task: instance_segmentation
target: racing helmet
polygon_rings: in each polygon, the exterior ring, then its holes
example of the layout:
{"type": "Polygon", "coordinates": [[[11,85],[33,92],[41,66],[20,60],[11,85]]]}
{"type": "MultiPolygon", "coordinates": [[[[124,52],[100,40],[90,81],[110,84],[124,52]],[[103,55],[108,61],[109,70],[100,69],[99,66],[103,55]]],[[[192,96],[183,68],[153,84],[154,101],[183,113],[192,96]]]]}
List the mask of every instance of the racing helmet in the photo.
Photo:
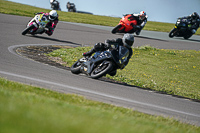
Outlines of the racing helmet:
{"type": "Polygon", "coordinates": [[[122,41],[125,47],[130,48],[131,48],[132,44],[133,46],[134,40],[134,35],[126,33],[126,35],[125,33],[122,39],[122,41]]]}
{"type": "Polygon", "coordinates": [[[49,20],[53,21],[54,20],[58,17],[58,15],[56,11],[57,10],[53,10],[49,12],[49,20]]]}
{"type": "Polygon", "coordinates": [[[193,19],[197,19],[198,17],[198,13],[194,12],[193,14],[192,12],[191,18],[193,19]]]}
{"type": "Polygon", "coordinates": [[[146,12],[142,11],[141,11],[139,15],[139,20],[144,20],[146,16],[146,12]]]}
{"type": "Polygon", "coordinates": [[[56,0],[50,0],[50,3],[52,3],[56,0]]]}

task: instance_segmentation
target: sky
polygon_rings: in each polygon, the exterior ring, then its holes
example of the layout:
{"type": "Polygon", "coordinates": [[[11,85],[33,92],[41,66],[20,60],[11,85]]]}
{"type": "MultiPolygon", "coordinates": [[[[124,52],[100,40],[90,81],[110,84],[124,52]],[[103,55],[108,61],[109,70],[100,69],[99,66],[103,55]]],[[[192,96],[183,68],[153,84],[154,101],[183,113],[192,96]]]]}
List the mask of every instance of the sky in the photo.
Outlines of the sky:
{"type": "MultiPolygon", "coordinates": [[[[188,16],[194,12],[197,12],[200,16],[200,0],[122,0],[73,0],[69,0],[69,2],[74,3],[76,6],[77,11],[81,11],[90,12],[94,14],[95,15],[103,15],[107,16],[122,17],[124,13],[125,14],[138,13],[143,10],[147,13],[149,22],[150,21],[163,22],[171,23],[175,23],[178,17],[188,16]]],[[[7,1],[11,1],[30,5],[43,8],[50,9],[50,0],[9,0],[7,1]]],[[[56,0],[60,2],[61,10],[63,11],[67,11],[66,6],[66,2],[67,4],[68,0],[56,0]]]]}

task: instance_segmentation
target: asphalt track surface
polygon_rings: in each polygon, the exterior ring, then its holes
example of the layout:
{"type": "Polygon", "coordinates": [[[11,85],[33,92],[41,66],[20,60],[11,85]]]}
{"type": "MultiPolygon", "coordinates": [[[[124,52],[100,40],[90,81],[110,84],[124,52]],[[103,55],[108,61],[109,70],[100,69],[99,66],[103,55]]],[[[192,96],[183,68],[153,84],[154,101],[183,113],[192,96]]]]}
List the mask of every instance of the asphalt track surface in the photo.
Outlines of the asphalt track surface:
{"type": "MultiPolygon", "coordinates": [[[[42,45],[57,45],[80,46],[93,45],[97,42],[102,42],[106,39],[113,39],[118,37],[122,37],[122,35],[114,35],[110,33],[111,27],[87,25],[83,24],[76,24],[61,22],[59,22],[54,34],[50,37],[44,34],[43,35],[31,36],[30,35],[22,36],[21,33],[27,23],[31,19],[28,17],[23,17],[10,15],[0,14],[0,23],[1,27],[0,40],[0,76],[15,81],[31,85],[38,86],[64,93],[73,93],[85,96],[90,99],[100,101],[130,108],[146,113],[151,114],[173,117],[182,121],[200,126],[200,103],[186,99],[164,94],[157,93],[152,91],[146,90],[136,87],[126,85],[91,79],[83,75],[75,75],[68,71],[28,59],[15,53],[14,49],[19,46],[42,45]]],[[[168,33],[162,33],[156,32],[142,31],[141,36],[135,36],[135,46],[148,45],[163,49],[189,49],[200,50],[200,36],[194,36],[189,40],[186,41],[180,38],[168,39],[168,33]]]]}

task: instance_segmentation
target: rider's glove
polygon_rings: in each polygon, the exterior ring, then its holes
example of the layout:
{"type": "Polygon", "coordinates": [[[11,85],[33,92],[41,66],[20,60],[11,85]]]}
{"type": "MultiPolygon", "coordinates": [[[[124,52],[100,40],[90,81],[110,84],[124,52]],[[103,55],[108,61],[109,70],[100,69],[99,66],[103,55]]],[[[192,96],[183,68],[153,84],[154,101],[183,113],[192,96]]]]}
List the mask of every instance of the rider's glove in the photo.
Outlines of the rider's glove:
{"type": "Polygon", "coordinates": [[[136,28],[138,29],[142,28],[138,25],[136,25],[136,28]]]}
{"type": "Polygon", "coordinates": [[[133,28],[138,29],[142,28],[138,25],[133,25],[133,28]]]}

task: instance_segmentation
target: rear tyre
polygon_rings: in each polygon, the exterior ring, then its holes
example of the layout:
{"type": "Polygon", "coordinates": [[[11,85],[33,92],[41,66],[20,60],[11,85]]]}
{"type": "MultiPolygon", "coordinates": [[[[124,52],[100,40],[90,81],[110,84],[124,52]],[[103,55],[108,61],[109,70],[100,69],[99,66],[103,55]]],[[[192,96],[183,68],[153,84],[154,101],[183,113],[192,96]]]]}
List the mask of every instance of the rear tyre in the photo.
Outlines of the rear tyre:
{"type": "Polygon", "coordinates": [[[185,35],[184,38],[184,39],[188,39],[194,34],[187,34],[189,35],[185,35]]]}
{"type": "Polygon", "coordinates": [[[81,65],[82,64],[78,61],[77,61],[70,67],[72,68],[70,68],[72,73],[74,74],[78,74],[82,72],[80,71],[81,65]]]}
{"type": "Polygon", "coordinates": [[[178,29],[174,28],[170,31],[169,36],[171,38],[172,38],[177,34],[175,34],[177,30],[178,29]]]}
{"type": "Polygon", "coordinates": [[[32,25],[30,26],[29,26],[25,29],[23,30],[22,35],[28,34],[27,33],[31,30],[35,28],[35,27],[36,26],[32,25]]]}
{"type": "Polygon", "coordinates": [[[117,33],[118,31],[119,33],[119,29],[123,26],[121,25],[122,24],[118,25],[110,32],[113,34],[117,33]]]}
{"type": "Polygon", "coordinates": [[[111,71],[113,67],[113,63],[111,61],[107,61],[102,64],[104,65],[99,64],[92,72],[90,76],[91,78],[96,79],[97,79],[107,74],[111,71]]]}

